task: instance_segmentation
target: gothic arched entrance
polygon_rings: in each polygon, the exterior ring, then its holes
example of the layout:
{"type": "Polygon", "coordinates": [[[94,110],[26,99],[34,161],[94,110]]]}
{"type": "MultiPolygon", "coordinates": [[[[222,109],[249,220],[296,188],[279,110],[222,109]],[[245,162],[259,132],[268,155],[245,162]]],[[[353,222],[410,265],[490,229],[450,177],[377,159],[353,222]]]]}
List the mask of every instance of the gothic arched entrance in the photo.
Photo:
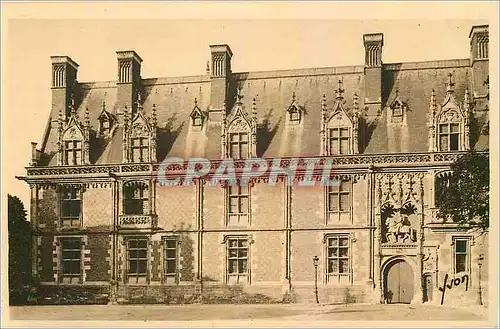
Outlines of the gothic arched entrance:
{"type": "Polygon", "coordinates": [[[414,275],[412,267],[405,261],[400,258],[389,264],[386,268],[384,275],[384,292],[385,298],[388,303],[409,303],[412,301],[414,293],[414,275]]]}

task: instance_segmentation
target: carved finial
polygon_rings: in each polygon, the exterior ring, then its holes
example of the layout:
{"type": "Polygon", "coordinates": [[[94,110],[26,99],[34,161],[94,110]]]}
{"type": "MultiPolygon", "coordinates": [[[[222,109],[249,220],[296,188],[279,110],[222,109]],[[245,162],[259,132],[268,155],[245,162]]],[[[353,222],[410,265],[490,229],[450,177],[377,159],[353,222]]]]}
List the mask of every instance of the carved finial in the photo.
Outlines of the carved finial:
{"type": "Polygon", "coordinates": [[[58,115],[58,128],[59,132],[62,132],[63,122],[63,118],[62,111],[60,108],[58,115]]]}
{"type": "Polygon", "coordinates": [[[400,88],[396,87],[395,92],[395,98],[398,98],[399,96],[399,89],[400,88]]]}
{"type": "Polygon", "coordinates": [[[128,109],[126,105],[125,104],[124,111],[124,125],[126,126],[128,123],[129,118],[128,115],[128,109]]]}
{"type": "Polygon", "coordinates": [[[464,98],[464,107],[468,108],[470,104],[470,96],[468,88],[466,88],[464,98]]]}
{"type": "Polygon", "coordinates": [[[196,99],[195,97],[194,102],[195,108],[198,107],[197,97],[196,99]]]}
{"type": "Polygon", "coordinates": [[[322,116],[325,117],[326,117],[327,106],[326,105],[326,94],[323,94],[322,99],[322,116]]]}
{"type": "Polygon", "coordinates": [[[102,110],[103,112],[106,111],[106,105],[105,100],[103,100],[102,105],[102,110]]]}
{"type": "Polygon", "coordinates": [[[243,95],[241,93],[241,88],[238,87],[237,90],[237,104],[242,104],[241,100],[243,97],[243,95]]]}
{"type": "Polygon", "coordinates": [[[357,114],[359,111],[359,106],[358,104],[359,98],[357,94],[358,93],[354,93],[353,100],[353,104],[354,112],[357,114]]]}
{"type": "Polygon", "coordinates": [[[156,106],[157,105],[153,104],[152,109],[152,122],[153,126],[155,126],[156,128],[157,122],[156,106]]]}
{"type": "Polygon", "coordinates": [[[343,97],[344,90],[343,87],[343,79],[339,79],[338,82],[338,88],[335,90],[336,94],[336,98],[338,99],[342,99],[343,97]]]}
{"type": "Polygon", "coordinates": [[[141,93],[139,90],[137,94],[137,99],[136,103],[137,107],[138,110],[142,111],[142,106],[141,93]]]}
{"type": "Polygon", "coordinates": [[[296,102],[296,94],[297,93],[293,92],[292,97],[292,104],[296,102]]]}
{"type": "Polygon", "coordinates": [[[455,85],[452,80],[453,75],[452,75],[451,71],[448,75],[449,81],[448,79],[447,88],[447,93],[453,93],[454,89],[453,91],[453,86],[455,85]]]}
{"type": "Polygon", "coordinates": [[[76,117],[76,113],[75,98],[73,91],[70,96],[70,113],[72,117],[76,117]]]}
{"type": "Polygon", "coordinates": [[[436,106],[436,100],[435,91],[436,90],[432,89],[431,96],[430,105],[431,109],[435,110],[436,106]]]}
{"type": "Polygon", "coordinates": [[[206,72],[209,76],[210,72],[210,63],[208,60],[206,63],[206,72]]]}
{"type": "Polygon", "coordinates": [[[90,127],[90,115],[88,107],[87,107],[85,111],[85,123],[86,127],[90,127]]]}
{"type": "Polygon", "coordinates": [[[254,119],[255,121],[257,117],[257,115],[256,99],[257,98],[253,98],[252,103],[252,115],[254,119]]]}

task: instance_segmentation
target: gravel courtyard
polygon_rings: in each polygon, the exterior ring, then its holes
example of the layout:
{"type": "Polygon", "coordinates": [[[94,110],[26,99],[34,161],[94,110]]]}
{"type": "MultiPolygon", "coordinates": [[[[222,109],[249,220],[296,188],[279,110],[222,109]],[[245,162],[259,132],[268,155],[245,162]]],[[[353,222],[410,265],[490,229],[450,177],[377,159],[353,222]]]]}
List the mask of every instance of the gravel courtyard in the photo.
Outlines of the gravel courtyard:
{"type": "Polygon", "coordinates": [[[487,309],[472,309],[468,310],[434,305],[346,305],[307,305],[294,304],[290,305],[187,305],[177,306],[155,305],[92,305],[70,306],[33,306],[11,307],[10,312],[11,320],[31,320],[54,321],[82,320],[115,321],[121,320],[130,321],[205,321],[228,320],[257,320],[290,321],[353,321],[359,320],[372,321],[428,321],[483,321],[487,319],[487,309]]]}

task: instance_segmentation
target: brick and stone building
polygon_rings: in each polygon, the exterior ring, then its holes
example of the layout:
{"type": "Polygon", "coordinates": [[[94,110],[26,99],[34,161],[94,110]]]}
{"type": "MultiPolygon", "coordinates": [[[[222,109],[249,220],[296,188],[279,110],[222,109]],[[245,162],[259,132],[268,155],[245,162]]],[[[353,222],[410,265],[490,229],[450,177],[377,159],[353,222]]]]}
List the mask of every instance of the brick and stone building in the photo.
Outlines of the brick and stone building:
{"type": "MultiPolygon", "coordinates": [[[[488,270],[487,235],[464,231],[436,216],[436,192],[449,173],[450,164],[467,150],[489,151],[488,26],[474,26],[470,33],[470,58],[408,63],[384,63],[382,59],[384,39],[382,34],[364,34],[365,59],[363,65],[263,72],[233,72],[231,68],[232,50],[228,45],[210,45],[211,59],[204,74],[198,76],[145,78],[140,73],[144,60],[134,50],[117,52],[117,81],[81,82],[77,80],[78,64],[67,56],[52,56],[52,107],[41,146],[32,143],[32,160],[24,178],[31,190],[31,221],[34,225],[33,274],[42,286],[55,290],[76,288],[108,292],[113,300],[132,302],[137,297],[158,301],[194,301],[203,298],[260,294],[278,300],[291,297],[298,301],[315,301],[313,256],[317,256],[318,293],[320,302],[440,302],[445,274],[451,280],[469,275],[467,292],[464,283],[447,290],[444,303],[476,303],[479,288],[487,297],[488,270]],[[340,185],[334,187],[289,185],[281,175],[275,184],[269,184],[266,177],[252,180],[249,184],[212,186],[197,178],[190,186],[167,187],[159,183],[156,175],[164,158],[206,158],[216,163],[225,158],[242,159],[255,157],[267,159],[299,157],[298,172],[306,168],[305,158],[320,165],[331,160],[340,185]]],[[[187,166],[181,165],[166,175],[182,176],[187,166]]]]}

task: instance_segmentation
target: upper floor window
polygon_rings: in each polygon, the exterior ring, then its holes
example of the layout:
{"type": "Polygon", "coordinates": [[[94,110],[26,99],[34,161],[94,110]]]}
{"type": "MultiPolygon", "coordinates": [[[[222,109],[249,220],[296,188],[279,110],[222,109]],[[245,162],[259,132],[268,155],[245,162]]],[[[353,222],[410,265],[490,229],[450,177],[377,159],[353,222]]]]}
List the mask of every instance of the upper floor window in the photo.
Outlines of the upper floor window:
{"type": "Polygon", "coordinates": [[[60,238],[60,264],[61,282],[66,283],[80,283],[82,278],[82,244],[80,238],[60,238]]]}
{"type": "Polygon", "coordinates": [[[229,141],[230,145],[230,157],[236,159],[244,159],[248,157],[249,146],[248,133],[244,132],[239,132],[235,133],[230,133],[230,137],[229,141]]]}
{"type": "Polygon", "coordinates": [[[229,284],[234,283],[240,283],[248,281],[249,268],[248,267],[248,257],[249,251],[248,242],[248,238],[244,237],[232,237],[227,240],[227,281],[229,284]]]}
{"type": "Polygon", "coordinates": [[[146,281],[148,269],[148,239],[140,237],[141,238],[127,238],[127,253],[128,259],[127,273],[128,283],[145,283],[146,281]]]}
{"type": "Polygon", "coordinates": [[[228,196],[228,225],[248,225],[249,209],[249,186],[243,186],[239,185],[232,185],[228,186],[227,190],[228,196]]]}
{"type": "Polygon", "coordinates": [[[61,196],[61,214],[62,226],[68,226],[72,227],[76,226],[80,226],[81,222],[81,207],[82,203],[81,198],[81,190],[77,188],[73,187],[67,187],[62,189],[61,196]]]}
{"type": "Polygon", "coordinates": [[[124,214],[129,215],[140,215],[147,214],[148,210],[149,193],[147,184],[137,183],[129,183],[124,186],[124,214]]]}
{"type": "Polygon", "coordinates": [[[69,141],[65,141],[64,144],[64,154],[65,164],[68,165],[80,165],[82,162],[82,142],[78,140],[73,140],[69,141]]]}
{"type": "Polygon", "coordinates": [[[348,277],[350,273],[349,240],[349,236],[346,234],[333,234],[335,235],[330,235],[326,238],[327,246],[327,258],[326,260],[327,264],[326,269],[327,279],[329,282],[333,280],[339,281],[343,280],[340,278],[344,276],[348,277]]]}
{"type": "Polygon", "coordinates": [[[458,123],[440,123],[439,126],[439,145],[440,151],[452,151],[459,150],[460,127],[458,123]]]}
{"type": "Polygon", "coordinates": [[[148,157],[149,143],[148,138],[142,137],[137,137],[135,138],[131,138],[131,161],[134,162],[146,162],[148,161],[148,157]]]}
{"type": "Polygon", "coordinates": [[[340,127],[336,128],[329,128],[329,145],[330,155],[349,154],[350,152],[350,135],[348,127],[340,127]]]}
{"type": "Polygon", "coordinates": [[[346,212],[350,211],[350,182],[342,180],[338,180],[338,184],[334,184],[333,186],[328,186],[328,199],[327,197],[328,205],[328,211],[336,213],[339,212],[346,212]]]}
{"type": "Polygon", "coordinates": [[[454,238],[453,243],[454,241],[454,273],[466,272],[470,271],[469,270],[469,266],[470,244],[468,238],[454,238]]]}

